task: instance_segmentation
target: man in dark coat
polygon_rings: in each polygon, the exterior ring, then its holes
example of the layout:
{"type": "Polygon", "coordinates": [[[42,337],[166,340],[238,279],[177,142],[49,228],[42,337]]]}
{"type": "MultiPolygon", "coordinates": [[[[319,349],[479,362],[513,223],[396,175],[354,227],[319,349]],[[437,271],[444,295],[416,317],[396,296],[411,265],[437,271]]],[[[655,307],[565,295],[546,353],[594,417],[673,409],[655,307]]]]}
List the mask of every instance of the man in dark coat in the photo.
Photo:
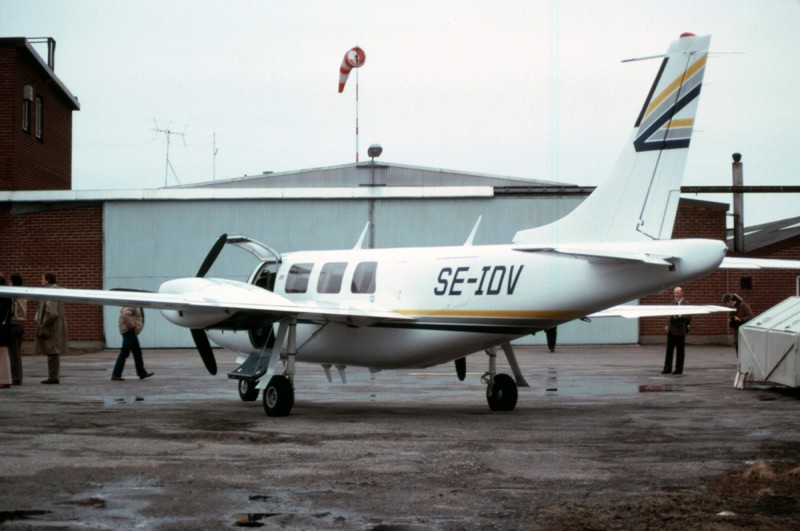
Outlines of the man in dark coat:
{"type": "MultiPolygon", "coordinates": [[[[667,333],[667,345],[664,366],[661,374],[682,374],[683,370],[685,355],[685,340],[689,330],[689,326],[691,322],[691,316],[675,315],[669,317],[665,330],[667,333]],[[673,353],[677,351],[674,372],[672,369],[673,353]]],[[[673,292],[675,305],[684,305],[689,304],[683,296],[683,291],[681,287],[676,287],[673,292]]]]}

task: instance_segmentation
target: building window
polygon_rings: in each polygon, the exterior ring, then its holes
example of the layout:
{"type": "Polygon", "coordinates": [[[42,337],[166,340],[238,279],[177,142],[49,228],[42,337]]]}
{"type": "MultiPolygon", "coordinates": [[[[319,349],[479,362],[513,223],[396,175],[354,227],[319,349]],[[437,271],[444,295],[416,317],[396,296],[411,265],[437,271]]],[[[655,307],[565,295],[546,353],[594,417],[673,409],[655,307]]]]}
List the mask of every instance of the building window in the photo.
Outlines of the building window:
{"type": "Polygon", "coordinates": [[[41,96],[37,96],[35,102],[35,135],[37,139],[42,140],[43,113],[43,104],[41,96]]]}
{"type": "Polygon", "coordinates": [[[30,133],[30,102],[28,99],[24,99],[22,109],[22,127],[24,132],[30,133]]]}

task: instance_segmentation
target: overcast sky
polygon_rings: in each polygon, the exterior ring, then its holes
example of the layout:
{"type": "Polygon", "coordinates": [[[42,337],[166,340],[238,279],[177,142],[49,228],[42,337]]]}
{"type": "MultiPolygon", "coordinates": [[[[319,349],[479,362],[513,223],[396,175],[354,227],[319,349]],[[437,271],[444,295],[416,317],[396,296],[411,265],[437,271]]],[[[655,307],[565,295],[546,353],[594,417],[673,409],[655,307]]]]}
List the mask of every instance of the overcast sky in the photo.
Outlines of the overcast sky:
{"type": "MultiPolygon", "coordinates": [[[[800,0],[642,0],[599,2],[586,0],[454,1],[288,1],[194,0],[188,1],[2,0],[0,36],[53,37],[57,41],[55,72],[82,104],[74,115],[73,180],[74,189],[152,188],[203,181],[355,162],[356,76],[352,73],[343,94],[337,92],[339,66],[346,51],[357,44],[366,51],[366,62],[359,71],[359,154],[364,161],[369,144],[380,143],[387,162],[596,186],[609,171],[628,136],[660,63],[655,60],[621,64],[622,59],[663,53],[683,31],[713,35],[709,60],[684,185],[729,185],[731,152],[743,152],[745,185],[800,184],[797,168],[797,121],[800,116],[800,0]],[[156,128],[172,130],[169,157],[176,176],[166,170],[167,140],[156,128]]],[[[799,215],[797,195],[747,198],[747,224],[799,215]]],[[[699,198],[730,201],[725,195],[699,198]]]]}

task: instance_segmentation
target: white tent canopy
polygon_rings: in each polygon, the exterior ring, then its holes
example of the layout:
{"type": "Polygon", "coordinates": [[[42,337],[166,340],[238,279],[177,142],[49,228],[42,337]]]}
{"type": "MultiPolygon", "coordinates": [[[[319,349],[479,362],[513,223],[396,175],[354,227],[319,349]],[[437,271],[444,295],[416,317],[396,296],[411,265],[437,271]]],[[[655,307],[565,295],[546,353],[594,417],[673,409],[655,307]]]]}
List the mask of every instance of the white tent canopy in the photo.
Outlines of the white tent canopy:
{"type": "Polygon", "coordinates": [[[737,379],[737,386],[741,387],[745,379],[749,380],[766,381],[792,387],[800,387],[800,302],[800,297],[791,297],[747,322],[739,328],[739,365],[737,379]]]}

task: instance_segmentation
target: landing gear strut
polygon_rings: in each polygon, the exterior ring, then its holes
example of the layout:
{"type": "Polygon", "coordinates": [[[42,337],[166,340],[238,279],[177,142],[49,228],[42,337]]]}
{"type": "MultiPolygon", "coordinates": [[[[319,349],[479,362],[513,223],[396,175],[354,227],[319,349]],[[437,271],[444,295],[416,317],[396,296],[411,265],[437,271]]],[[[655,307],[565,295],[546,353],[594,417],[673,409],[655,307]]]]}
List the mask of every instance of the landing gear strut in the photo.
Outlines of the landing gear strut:
{"type": "MultiPolygon", "coordinates": [[[[482,376],[482,381],[487,384],[486,394],[489,407],[493,411],[514,411],[518,398],[518,392],[517,383],[510,375],[496,373],[496,353],[495,346],[484,350],[489,357],[489,370],[482,376]]],[[[509,362],[513,357],[513,352],[510,345],[504,344],[503,348],[507,355],[511,352],[509,362]]],[[[527,386],[527,382],[523,378],[519,385],[527,386]]],[[[515,366],[516,360],[514,360],[511,366],[515,366]]],[[[515,374],[519,369],[515,367],[515,374]]]]}
{"type": "MultiPolygon", "coordinates": [[[[296,318],[292,317],[288,323],[288,344],[286,368],[282,375],[273,375],[263,392],[263,406],[267,416],[276,417],[288,416],[294,404],[294,392],[293,379],[295,371],[296,343],[296,318]]],[[[278,335],[280,339],[274,346],[279,354],[282,343],[282,335],[279,329],[278,335]]]]}

